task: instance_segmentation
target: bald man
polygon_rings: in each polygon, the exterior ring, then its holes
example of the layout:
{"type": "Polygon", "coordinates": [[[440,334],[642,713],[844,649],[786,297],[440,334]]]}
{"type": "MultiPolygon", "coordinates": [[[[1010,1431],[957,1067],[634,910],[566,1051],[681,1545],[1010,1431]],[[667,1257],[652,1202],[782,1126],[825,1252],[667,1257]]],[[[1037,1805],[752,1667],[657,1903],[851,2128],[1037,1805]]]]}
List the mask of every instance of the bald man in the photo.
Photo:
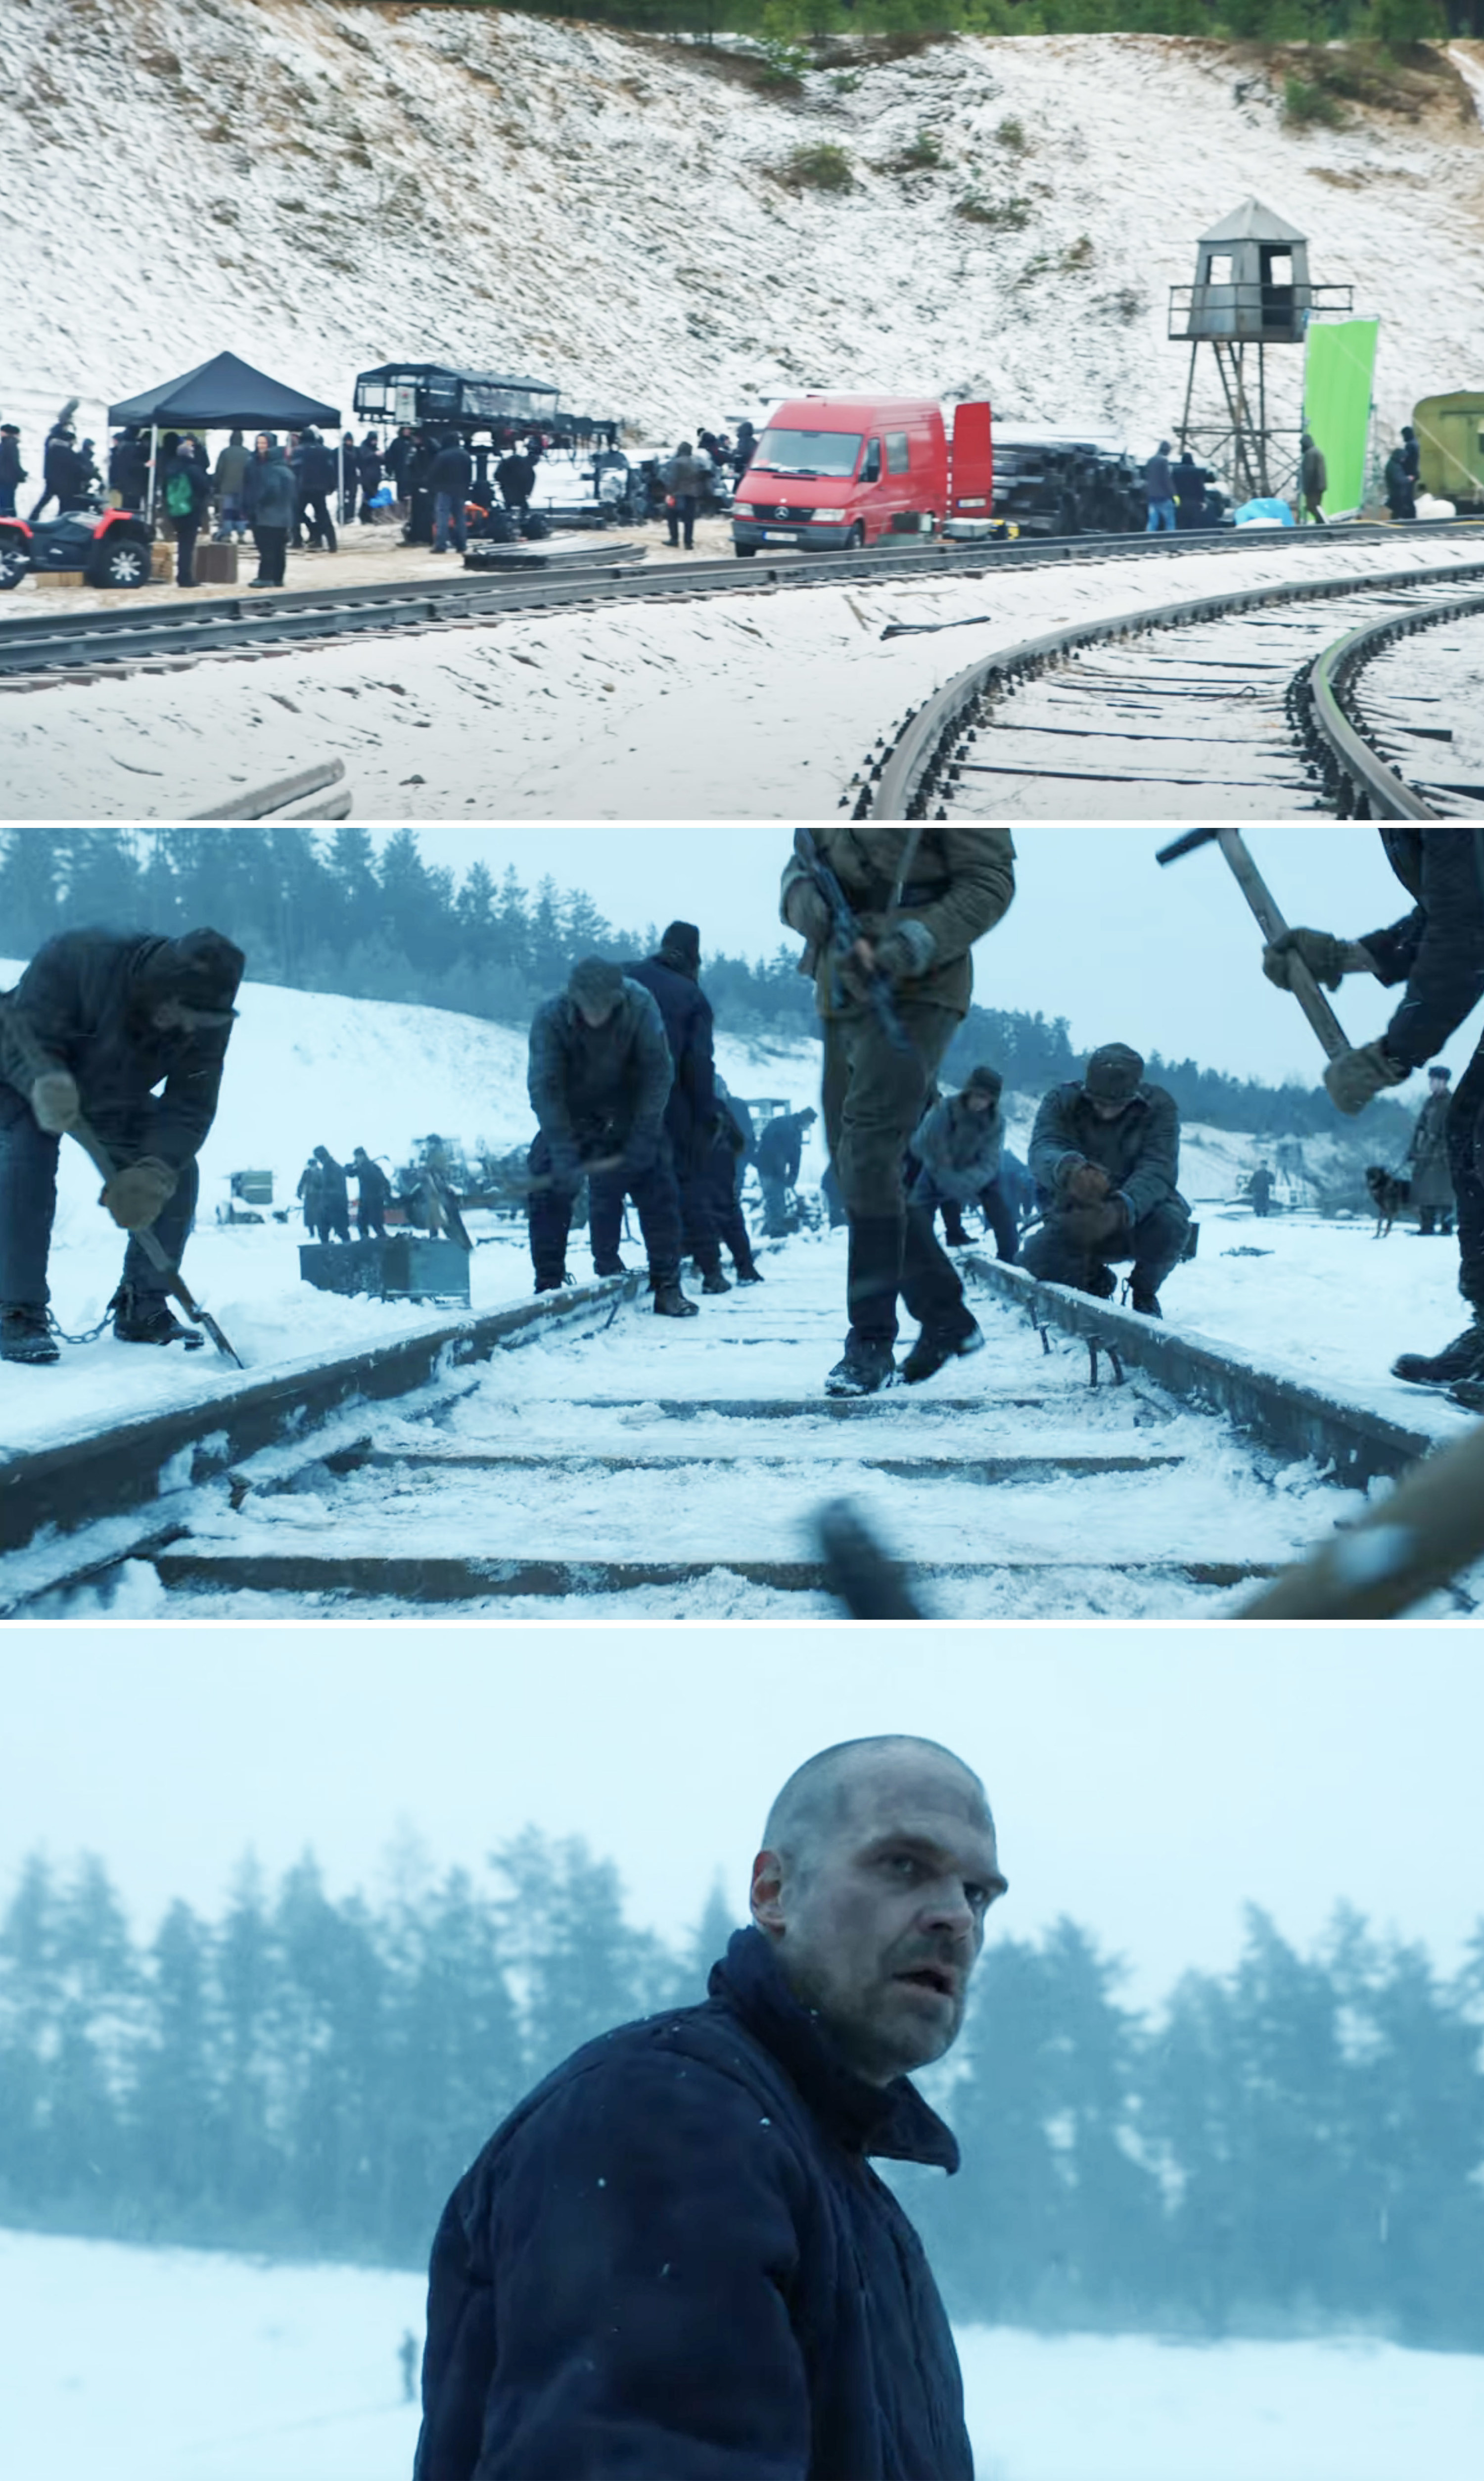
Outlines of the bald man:
{"type": "Polygon", "coordinates": [[[931,1741],[893,1737],[843,1744],[807,1761],[774,1801],[752,1869],[752,1926],[734,1935],[703,2003],[625,2027],[579,2050],[511,2113],[454,2193],[433,2244],[416,2481],[973,2481],[958,2365],[946,2315],[915,2231],[868,2160],[872,2155],[957,2169],[956,2143],[907,2077],[944,2055],[958,2034],[990,1905],[1005,1891],[984,1786],[963,1762],[931,1741]]]}

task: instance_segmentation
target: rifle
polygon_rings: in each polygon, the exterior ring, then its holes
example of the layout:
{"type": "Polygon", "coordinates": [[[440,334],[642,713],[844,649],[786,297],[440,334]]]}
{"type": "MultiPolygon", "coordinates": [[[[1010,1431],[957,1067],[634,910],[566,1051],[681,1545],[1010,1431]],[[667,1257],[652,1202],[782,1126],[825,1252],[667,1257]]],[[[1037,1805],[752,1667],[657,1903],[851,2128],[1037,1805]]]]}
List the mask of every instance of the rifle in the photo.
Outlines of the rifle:
{"type": "MultiPolygon", "coordinates": [[[[213,1317],[195,1301],[179,1270],[150,1228],[144,1227],[131,1235],[164,1280],[164,1287],[194,1324],[202,1328],[220,1353],[241,1369],[245,1367],[213,1317]]],[[[30,1081],[54,1071],[57,1063],[40,1049],[9,995],[0,995],[0,1025],[7,1029],[30,1081]]],[[[106,1183],[112,1180],[118,1168],[85,1117],[79,1116],[69,1133],[87,1154],[106,1183]]]]}
{"type": "MultiPolygon", "coordinates": [[[[802,827],[795,830],[794,844],[795,858],[831,913],[830,953],[835,973],[862,940],[864,933],[836,875],[820,855],[811,831],[802,827]]],[[[913,1048],[898,1014],[887,979],[875,969],[865,977],[866,997],[893,1049],[907,1053],[913,1048]]],[[[857,959],[856,972],[866,974],[857,959]]]]}

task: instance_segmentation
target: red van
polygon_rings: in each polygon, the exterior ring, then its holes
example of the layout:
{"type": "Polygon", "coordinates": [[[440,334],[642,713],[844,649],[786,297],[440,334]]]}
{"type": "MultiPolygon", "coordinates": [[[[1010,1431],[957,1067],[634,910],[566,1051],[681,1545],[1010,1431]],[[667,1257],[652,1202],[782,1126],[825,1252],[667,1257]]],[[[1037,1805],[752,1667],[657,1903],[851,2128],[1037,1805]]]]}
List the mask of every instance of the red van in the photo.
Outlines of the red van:
{"type": "Polygon", "coordinates": [[[739,557],[752,557],[763,544],[789,543],[802,549],[855,549],[896,535],[936,533],[949,517],[990,518],[992,510],[991,409],[985,401],[956,406],[950,446],[937,401],[821,393],[789,401],[774,408],[733,499],[734,548],[739,557]]]}

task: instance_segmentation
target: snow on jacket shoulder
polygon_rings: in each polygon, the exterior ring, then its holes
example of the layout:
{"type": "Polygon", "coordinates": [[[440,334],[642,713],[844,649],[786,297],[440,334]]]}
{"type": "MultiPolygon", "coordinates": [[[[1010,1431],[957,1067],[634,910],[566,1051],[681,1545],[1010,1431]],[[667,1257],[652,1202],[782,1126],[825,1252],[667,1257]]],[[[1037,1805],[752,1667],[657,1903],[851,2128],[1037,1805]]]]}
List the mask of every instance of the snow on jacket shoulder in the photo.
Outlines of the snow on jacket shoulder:
{"type": "Polygon", "coordinates": [[[511,2114],[456,2189],[438,2228],[430,2266],[423,2419],[414,2481],[972,2481],[957,2361],[944,2311],[914,2229],[868,2160],[872,2153],[956,2168],[953,2139],[904,2079],[882,2091],[853,2076],[788,1991],[772,1952],[755,1929],[735,1936],[704,2004],[623,2028],[581,2050],[511,2114]]]}

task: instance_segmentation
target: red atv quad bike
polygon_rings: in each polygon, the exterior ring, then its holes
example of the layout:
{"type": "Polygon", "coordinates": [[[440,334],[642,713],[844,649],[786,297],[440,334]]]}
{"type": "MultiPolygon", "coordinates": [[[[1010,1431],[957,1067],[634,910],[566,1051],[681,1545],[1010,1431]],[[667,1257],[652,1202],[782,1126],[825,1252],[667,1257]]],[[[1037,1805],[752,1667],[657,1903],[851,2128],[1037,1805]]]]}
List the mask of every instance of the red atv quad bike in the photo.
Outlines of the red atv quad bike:
{"type": "Polygon", "coordinates": [[[16,517],[0,517],[0,590],[13,589],[33,570],[81,571],[90,586],[101,588],[141,588],[150,578],[153,528],[136,511],[87,507],[31,525],[16,517]]]}

